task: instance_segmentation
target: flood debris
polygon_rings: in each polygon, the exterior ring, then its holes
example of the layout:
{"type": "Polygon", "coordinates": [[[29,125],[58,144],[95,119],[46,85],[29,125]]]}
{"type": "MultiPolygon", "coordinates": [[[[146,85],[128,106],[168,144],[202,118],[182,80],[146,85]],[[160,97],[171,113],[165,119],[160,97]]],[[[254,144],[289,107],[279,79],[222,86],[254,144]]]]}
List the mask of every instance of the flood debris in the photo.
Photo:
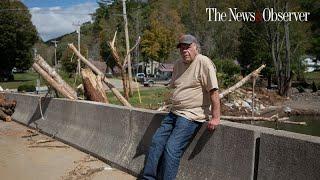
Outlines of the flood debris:
{"type": "Polygon", "coordinates": [[[63,145],[28,145],[29,148],[71,148],[69,146],[63,145]]]}
{"type": "Polygon", "coordinates": [[[63,175],[62,180],[87,180],[92,179],[92,178],[95,174],[104,170],[114,170],[110,167],[93,167],[92,163],[91,165],[90,163],[94,161],[98,161],[99,160],[89,155],[88,155],[84,157],[84,158],[77,161],[74,161],[74,164],[76,164],[75,168],[73,169],[64,176],[63,175]]]}
{"type": "Polygon", "coordinates": [[[49,84],[52,87],[60,93],[65,97],[69,99],[76,100],[77,98],[76,92],[65,82],[55,70],[46,63],[40,55],[37,55],[34,59],[35,62],[34,62],[32,66],[34,70],[40,74],[49,84]]]}
{"type": "Polygon", "coordinates": [[[16,108],[17,101],[15,100],[9,100],[4,97],[4,95],[0,94],[0,119],[4,121],[8,122],[12,121],[12,117],[11,116],[14,112],[15,106],[16,108]]]}

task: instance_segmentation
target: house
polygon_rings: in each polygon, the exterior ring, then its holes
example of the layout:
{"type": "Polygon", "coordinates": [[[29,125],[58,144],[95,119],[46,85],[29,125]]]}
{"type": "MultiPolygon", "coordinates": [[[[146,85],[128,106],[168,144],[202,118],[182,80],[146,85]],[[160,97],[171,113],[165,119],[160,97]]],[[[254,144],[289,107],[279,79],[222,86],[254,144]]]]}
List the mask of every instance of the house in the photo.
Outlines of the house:
{"type": "Polygon", "coordinates": [[[167,80],[171,78],[173,70],[174,64],[166,63],[161,63],[158,68],[159,78],[160,79],[162,79],[167,80]]]}
{"type": "Polygon", "coordinates": [[[157,77],[155,78],[164,79],[168,79],[171,77],[173,70],[173,68],[174,64],[166,63],[160,63],[156,61],[145,63],[147,62],[141,62],[137,64],[134,66],[136,70],[137,73],[144,73],[148,76],[157,77]]]}
{"type": "Polygon", "coordinates": [[[311,57],[308,57],[304,59],[303,58],[302,62],[306,67],[305,73],[306,72],[312,72],[319,69],[320,67],[320,62],[319,60],[315,60],[315,59],[311,57]]]}

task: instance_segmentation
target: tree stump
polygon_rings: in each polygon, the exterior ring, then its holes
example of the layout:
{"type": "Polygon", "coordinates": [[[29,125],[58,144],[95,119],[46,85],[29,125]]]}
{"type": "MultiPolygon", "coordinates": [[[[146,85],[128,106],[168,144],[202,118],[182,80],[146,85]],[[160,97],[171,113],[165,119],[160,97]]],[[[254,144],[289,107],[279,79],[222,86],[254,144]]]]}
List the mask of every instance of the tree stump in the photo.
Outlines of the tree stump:
{"type": "Polygon", "coordinates": [[[83,82],[85,96],[90,100],[98,102],[109,103],[106,95],[104,87],[102,83],[102,78],[100,75],[96,76],[91,70],[87,68],[88,69],[82,69],[81,71],[83,82]]]}

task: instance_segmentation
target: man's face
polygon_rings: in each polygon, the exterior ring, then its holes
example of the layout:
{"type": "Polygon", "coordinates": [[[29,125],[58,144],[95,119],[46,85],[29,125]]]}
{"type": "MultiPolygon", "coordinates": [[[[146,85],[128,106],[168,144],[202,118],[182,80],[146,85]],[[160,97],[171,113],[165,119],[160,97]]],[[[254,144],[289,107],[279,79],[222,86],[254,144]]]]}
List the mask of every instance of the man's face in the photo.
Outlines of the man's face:
{"type": "Polygon", "coordinates": [[[194,43],[190,44],[181,44],[179,45],[180,53],[182,57],[184,63],[191,63],[195,58],[195,57],[198,53],[196,46],[196,44],[194,43]]]}

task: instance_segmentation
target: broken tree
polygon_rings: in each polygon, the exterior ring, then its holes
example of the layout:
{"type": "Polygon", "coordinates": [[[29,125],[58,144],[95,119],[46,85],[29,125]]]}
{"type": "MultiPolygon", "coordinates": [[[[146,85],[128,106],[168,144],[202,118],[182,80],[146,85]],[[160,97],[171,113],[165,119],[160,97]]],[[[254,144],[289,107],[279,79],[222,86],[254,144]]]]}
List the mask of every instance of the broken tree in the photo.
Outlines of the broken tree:
{"type": "Polygon", "coordinates": [[[81,74],[82,76],[84,89],[85,95],[87,98],[93,101],[108,103],[108,101],[103,84],[102,83],[102,77],[99,75],[96,76],[90,69],[86,68],[81,70],[81,74]]]}
{"type": "Polygon", "coordinates": [[[75,98],[77,97],[77,95],[76,91],[63,80],[60,75],[56,72],[54,68],[53,68],[39,55],[38,54],[35,58],[35,63],[36,63],[50,75],[55,81],[63,86],[66,90],[67,91],[75,98]]]}
{"type": "Polygon", "coordinates": [[[261,71],[266,65],[261,65],[260,67],[252,72],[248,75],[242,79],[237,83],[231,87],[225,90],[219,94],[220,99],[221,99],[227,95],[228,94],[234,91],[239,88],[249,80],[254,77],[257,77],[258,75],[261,71]]]}
{"type": "Polygon", "coordinates": [[[68,47],[73,50],[73,51],[80,59],[83,62],[96,74],[101,76],[103,81],[104,81],[105,85],[107,85],[117,98],[123,105],[130,107],[132,107],[131,105],[121,94],[110,82],[101,71],[97,68],[84,57],[83,57],[73,44],[68,44],[68,47]]]}
{"type": "Polygon", "coordinates": [[[34,70],[38,72],[50,85],[51,86],[55,89],[65,97],[69,98],[74,100],[78,98],[76,97],[66,90],[66,88],[61,84],[60,84],[51,77],[45,70],[41,68],[39,64],[35,63],[32,66],[34,70]]]}
{"type": "Polygon", "coordinates": [[[129,89],[130,91],[129,83],[130,85],[129,81],[131,81],[128,76],[126,70],[126,68],[131,51],[135,49],[136,47],[140,42],[140,36],[138,39],[135,45],[129,50],[128,51],[123,61],[122,61],[118,52],[115,46],[115,42],[117,33],[117,30],[115,33],[112,41],[108,42],[109,46],[111,49],[112,54],[116,62],[116,64],[121,71],[120,71],[122,79],[123,85],[124,94],[126,99],[130,98],[129,97],[129,89]]]}

